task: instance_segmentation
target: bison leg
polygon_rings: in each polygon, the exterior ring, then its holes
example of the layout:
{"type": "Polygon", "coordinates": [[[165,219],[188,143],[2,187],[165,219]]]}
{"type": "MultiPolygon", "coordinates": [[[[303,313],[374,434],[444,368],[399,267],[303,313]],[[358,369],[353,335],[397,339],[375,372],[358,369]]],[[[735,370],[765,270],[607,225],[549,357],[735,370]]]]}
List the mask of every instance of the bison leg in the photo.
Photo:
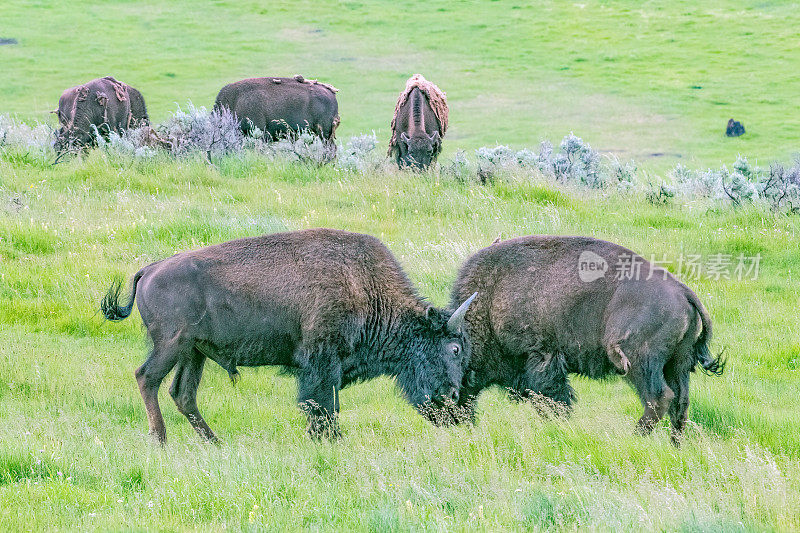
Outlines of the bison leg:
{"type": "Polygon", "coordinates": [[[668,384],[675,394],[675,397],[669,407],[669,414],[671,426],[671,442],[678,448],[681,442],[688,415],[689,399],[689,372],[684,372],[672,379],[668,379],[668,384]]]}
{"type": "Polygon", "coordinates": [[[660,353],[649,352],[639,355],[636,359],[637,363],[632,368],[628,375],[639,395],[644,408],[644,413],[638,422],[636,432],[641,435],[649,435],[655,426],[665,415],[675,394],[665,381],[664,372],[664,359],[660,353]]]}
{"type": "Polygon", "coordinates": [[[538,412],[544,416],[552,414],[559,416],[567,415],[570,411],[575,398],[575,393],[570,384],[563,355],[535,352],[528,357],[516,389],[511,392],[511,399],[529,399],[533,402],[538,412]]]}
{"type": "Polygon", "coordinates": [[[170,389],[170,393],[178,409],[190,422],[193,427],[202,438],[215,444],[218,439],[199,412],[196,400],[198,388],[201,380],[205,358],[203,354],[194,348],[192,357],[179,363],[170,389]]]}
{"type": "Polygon", "coordinates": [[[134,372],[147,412],[149,427],[149,433],[155,437],[160,444],[166,443],[166,431],[158,400],[158,391],[163,380],[185,352],[185,348],[180,342],[174,341],[161,346],[156,345],[145,362],[134,372]]]}
{"type": "Polygon", "coordinates": [[[340,355],[341,351],[336,343],[323,342],[310,349],[301,348],[301,354],[299,359],[302,363],[302,369],[298,376],[298,404],[308,417],[308,432],[314,438],[337,438],[341,436],[338,425],[339,397],[342,376],[340,355]]]}
{"type": "Polygon", "coordinates": [[[675,356],[665,367],[665,378],[668,385],[676,395],[668,409],[671,426],[671,441],[677,448],[680,444],[684,429],[686,424],[689,404],[689,390],[690,372],[694,363],[694,351],[692,345],[678,349],[675,356]]]}
{"type": "Polygon", "coordinates": [[[255,125],[251,119],[247,117],[240,119],[239,124],[240,129],[244,136],[249,136],[254,129],[255,129],[255,125]]]}

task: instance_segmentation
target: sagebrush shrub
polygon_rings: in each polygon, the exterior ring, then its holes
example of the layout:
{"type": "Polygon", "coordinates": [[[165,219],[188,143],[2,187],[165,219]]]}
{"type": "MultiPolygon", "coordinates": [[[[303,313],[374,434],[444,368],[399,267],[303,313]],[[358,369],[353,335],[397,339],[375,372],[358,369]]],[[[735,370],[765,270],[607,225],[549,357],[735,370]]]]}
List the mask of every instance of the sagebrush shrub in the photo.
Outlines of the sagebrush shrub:
{"type": "Polygon", "coordinates": [[[33,150],[44,151],[51,148],[53,140],[52,136],[53,132],[52,128],[44,124],[29,125],[23,122],[19,122],[6,115],[0,115],[0,147],[4,147],[23,148],[33,150]]]}
{"type": "Polygon", "coordinates": [[[745,157],[739,156],[730,170],[725,166],[719,169],[690,170],[678,164],[672,171],[672,176],[681,194],[689,198],[704,198],[734,206],[761,202],[766,204],[774,210],[796,212],[800,207],[800,160],[796,161],[792,167],[787,168],[774,163],[768,170],[752,166],[745,157]]]}
{"type": "Polygon", "coordinates": [[[315,135],[308,130],[304,130],[298,134],[293,133],[271,142],[260,141],[259,146],[259,151],[275,159],[280,159],[286,161],[309,163],[320,165],[330,162],[335,156],[336,152],[335,147],[332,143],[323,141],[319,136],[315,135]]]}
{"type": "Polygon", "coordinates": [[[166,147],[161,139],[152,127],[148,126],[126,130],[121,133],[111,131],[106,142],[102,137],[96,134],[98,145],[107,151],[113,151],[119,156],[139,159],[144,158],[150,158],[154,156],[158,153],[157,147],[166,147]]]}
{"type": "Polygon", "coordinates": [[[458,150],[454,155],[450,162],[441,166],[440,171],[442,175],[453,179],[459,182],[464,183],[468,182],[471,174],[470,163],[464,150],[458,150]]]}
{"type": "Polygon", "coordinates": [[[517,165],[516,153],[508,147],[503,145],[499,145],[494,147],[482,147],[476,150],[477,164],[477,175],[480,182],[485,183],[494,178],[497,173],[505,171],[512,171],[513,167],[517,165]]]}
{"type": "Polygon", "coordinates": [[[170,147],[170,151],[177,156],[182,156],[196,152],[205,153],[207,157],[218,156],[243,150],[244,138],[234,114],[226,108],[209,112],[203,107],[196,107],[189,102],[186,112],[179,107],[172,117],[158,127],[157,131],[170,147]]]}
{"type": "MultiPolygon", "coordinates": [[[[438,168],[439,175],[466,183],[476,179],[482,183],[502,178],[527,179],[544,176],[557,182],[621,193],[639,190],[648,202],[660,205],[670,203],[674,199],[703,200],[735,207],[751,204],[760,204],[777,211],[800,213],[800,158],[790,166],[774,164],[767,168],[756,167],[745,157],[739,156],[730,168],[692,170],[678,164],[669,172],[667,181],[641,182],[635,161],[621,161],[615,157],[602,157],[578,136],[571,133],[562,139],[557,149],[548,141],[542,141],[537,150],[526,148],[516,150],[504,145],[477,148],[472,160],[465,151],[459,150],[438,168]]],[[[185,111],[179,107],[168,120],[154,128],[147,126],[101,136],[95,127],[97,145],[108,154],[125,159],[153,158],[160,152],[179,157],[200,153],[210,161],[214,157],[250,153],[285,162],[297,162],[321,165],[335,160],[336,169],[359,173],[388,170],[392,165],[378,148],[379,143],[374,132],[351,137],[346,143],[335,144],[321,139],[308,129],[270,142],[257,128],[245,137],[241,132],[235,116],[227,109],[209,111],[189,103],[185,111]]],[[[29,125],[0,114],[0,149],[8,156],[30,158],[45,166],[53,155],[53,128],[44,124],[29,125]]]]}
{"type": "Polygon", "coordinates": [[[794,213],[800,212],[800,159],[797,159],[792,167],[787,168],[779,164],[775,164],[771,165],[769,170],[759,181],[760,193],[770,204],[774,210],[782,210],[786,209],[794,213]]]}
{"type": "Polygon", "coordinates": [[[671,202],[676,195],[675,189],[664,183],[656,184],[651,183],[646,190],[645,195],[646,200],[653,205],[665,205],[671,202]]]}
{"type": "Polygon", "coordinates": [[[631,160],[623,163],[615,157],[610,159],[609,170],[609,178],[605,181],[615,184],[618,191],[623,192],[629,191],[635,188],[638,170],[635,162],[631,160]]]}
{"type": "Polygon", "coordinates": [[[374,131],[370,134],[364,134],[357,136],[351,137],[345,146],[339,147],[337,165],[339,169],[355,172],[363,172],[369,169],[373,169],[378,167],[383,159],[377,152],[378,141],[374,131]]]}

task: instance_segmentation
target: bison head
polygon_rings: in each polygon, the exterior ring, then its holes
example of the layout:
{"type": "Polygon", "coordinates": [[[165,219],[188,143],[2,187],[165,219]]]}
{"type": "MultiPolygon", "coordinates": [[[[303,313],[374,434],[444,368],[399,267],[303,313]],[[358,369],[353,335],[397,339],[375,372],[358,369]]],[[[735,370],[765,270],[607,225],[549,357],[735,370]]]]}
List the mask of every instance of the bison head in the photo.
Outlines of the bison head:
{"type": "Polygon", "coordinates": [[[441,137],[437,131],[430,135],[423,131],[421,131],[410,137],[404,131],[400,135],[400,140],[398,144],[399,153],[398,156],[398,164],[401,168],[408,167],[418,170],[423,170],[432,164],[435,160],[441,148],[441,137]]]}
{"type": "Polygon", "coordinates": [[[53,145],[53,149],[58,156],[69,152],[76,152],[79,148],[90,145],[94,139],[93,134],[61,127],[55,131],[53,145]]]}
{"type": "Polygon", "coordinates": [[[457,404],[464,370],[469,361],[471,349],[464,325],[464,317],[475,294],[452,313],[431,307],[427,309],[425,316],[416,316],[405,346],[406,352],[401,363],[401,370],[397,375],[398,383],[409,401],[417,410],[432,422],[438,425],[450,424],[454,421],[451,410],[457,404]]]}
{"type": "Polygon", "coordinates": [[[55,133],[53,148],[58,155],[81,148],[94,145],[96,141],[96,134],[108,131],[107,120],[105,110],[109,100],[105,93],[98,91],[92,96],[88,87],[84,85],[67,91],[59,102],[59,108],[53,112],[57,114],[61,126],[55,133]]]}

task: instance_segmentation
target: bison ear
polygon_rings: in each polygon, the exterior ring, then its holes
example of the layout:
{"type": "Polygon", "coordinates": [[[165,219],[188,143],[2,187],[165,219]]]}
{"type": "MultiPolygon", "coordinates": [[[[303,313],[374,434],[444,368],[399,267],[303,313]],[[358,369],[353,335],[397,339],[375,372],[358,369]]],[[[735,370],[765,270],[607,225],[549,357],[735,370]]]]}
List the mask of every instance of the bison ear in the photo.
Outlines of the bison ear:
{"type": "Polygon", "coordinates": [[[107,95],[104,93],[99,91],[97,92],[96,93],[96,98],[99,104],[103,106],[106,106],[108,99],[107,95]]]}
{"type": "Polygon", "coordinates": [[[465,375],[463,382],[466,386],[470,387],[474,387],[477,381],[476,373],[473,369],[465,375]]]}
{"type": "Polygon", "coordinates": [[[439,316],[439,312],[434,306],[430,306],[426,308],[425,313],[425,318],[429,320],[431,320],[435,317],[439,316]]]}
{"type": "Polygon", "coordinates": [[[425,316],[426,319],[434,329],[438,330],[443,328],[446,326],[448,318],[444,312],[433,306],[426,307],[425,316]]]}

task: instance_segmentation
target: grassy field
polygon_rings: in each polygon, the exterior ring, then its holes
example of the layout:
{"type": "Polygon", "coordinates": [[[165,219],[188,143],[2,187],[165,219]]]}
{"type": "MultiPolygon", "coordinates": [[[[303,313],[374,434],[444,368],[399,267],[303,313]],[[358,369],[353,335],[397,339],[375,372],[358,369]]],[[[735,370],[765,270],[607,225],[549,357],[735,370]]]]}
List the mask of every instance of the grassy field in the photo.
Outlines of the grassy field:
{"type": "Polygon", "coordinates": [[[0,529],[279,529],[303,527],[349,529],[506,529],[796,530],[800,525],[800,439],[797,410],[790,400],[800,394],[800,349],[797,317],[800,220],[754,209],[733,211],[692,204],[655,208],[640,198],[555,188],[542,180],[509,177],[490,186],[467,186],[431,176],[356,174],[235,157],[220,160],[215,168],[198,161],[117,161],[98,151],[84,159],[44,168],[5,155],[1,158],[0,259],[0,529]],[[209,363],[200,392],[201,411],[226,442],[221,447],[204,446],[162,391],[169,441],[163,450],[148,444],[144,409],[132,373],[145,357],[146,345],[138,317],[119,324],[101,321],[96,305],[115,274],[128,276],[146,263],[182,250],[246,235],[317,226],[344,228],[379,235],[396,253],[424,294],[443,305],[459,262],[498,235],[541,233],[594,235],[676,260],[681,253],[762,255],[757,281],[687,279],[712,312],[716,328],[714,350],[725,348],[731,364],[722,379],[694,375],[687,444],[680,450],[672,449],[664,426],[649,438],[633,437],[632,427],[641,410],[634,393],[620,381],[603,383],[575,380],[581,401],[569,422],[543,421],[529,406],[509,404],[499,389],[482,395],[478,426],[434,429],[401,400],[390,380],[382,379],[345,389],[342,400],[343,442],[317,445],[304,436],[304,419],[295,407],[295,381],[270,370],[244,370],[242,382],[233,389],[223,369],[209,363]]]}
{"type": "MultiPolygon", "coordinates": [[[[485,186],[453,180],[444,173],[413,175],[384,169],[362,173],[274,161],[246,152],[205,162],[202,157],[131,159],[100,150],[50,166],[51,155],[0,147],[0,530],[497,530],[800,531],[800,414],[791,399],[800,397],[799,216],[774,213],[760,205],[731,206],[679,196],[667,205],[650,205],[639,186],[627,194],[558,184],[520,167],[485,186]],[[568,421],[543,420],[530,406],[509,403],[501,389],[482,394],[477,425],[436,429],[414,412],[385,377],[342,392],[342,442],[317,444],[306,437],[293,379],[270,369],[242,369],[242,380],[232,388],[225,371],[209,361],[200,390],[199,407],[224,444],[204,445],[161,387],[169,443],[162,449],[152,445],[133,373],[148,349],[138,314],[119,324],[102,321],[97,306],[113,278],[176,252],[243,236],[320,226],[370,233],[384,240],[431,302],[444,306],[459,263],[495,238],[537,233],[593,235],[666,260],[677,273],[682,256],[726,254],[761,258],[757,280],[683,276],[709,309],[715,324],[714,353],[723,349],[730,362],[722,378],[694,374],[686,442],[679,451],[671,446],[665,425],[646,438],[632,436],[641,408],[633,391],[621,381],[573,380],[580,402],[568,421]]],[[[454,151],[498,143],[524,147],[574,131],[599,149],[642,161],[653,175],[680,161],[690,166],[730,164],[739,152],[763,164],[796,152],[800,118],[794,113],[800,80],[791,68],[800,61],[796,38],[800,11],[791,3],[543,3],[535,8],[509,2],[390,3],[386,2],[162,2],[72,3],[4,1],[0,10],[0,38],[17,38],[19,45],[0,46],[0,110],[27,120],[47,120],[64,86],[109,73],[142,88],[156,122],[166,119],[179,101],[209,106],[221,84],[247,75],[305,73],[339,86],[343,136],[374,130],[385,143],[393,102],[408,75],[420,70],[449,93],[452,129],[446,139],[445,164],[454,151]],[[749,133],[740,139],[726,139],[721,131],[730,115],[744,121],[749,133]]]]}
{"type": "Polygon", "coordinates": [[[80,2],[4,0],[0,17],[0,37],[18,39],[19,45],[0,46],[0,111],[17,113],[21,118],[54,121],[46,112],[55,108],[62,89],[109,73],[141,89],[157,122],[188,100],[208,107],[223,84],[248,76],[305,74],[339,86],[342,137],[375,130],[385,143],[395,100],[409,75],[420,71],[447,91],[451,108],[451,126],[444,153],[498,143],[520,147],[537,145],[543,138],[556,142],[572,130],[599,149],[662,171],[679,160],[692,166],[730,164],[740,152],[763,164],[797,153],[800,119],[796,111],[800,82],[795,70],[800,61],[796,32],[800,18],[796,2],[761,1],[731,2],[572,2],[450,1],[435,3],[367,0],[356,2],[162,1],[80,2]],[[724,137],[724,127],[731,116],[743,121],[748,134],[735,140],[724,137]]]}

